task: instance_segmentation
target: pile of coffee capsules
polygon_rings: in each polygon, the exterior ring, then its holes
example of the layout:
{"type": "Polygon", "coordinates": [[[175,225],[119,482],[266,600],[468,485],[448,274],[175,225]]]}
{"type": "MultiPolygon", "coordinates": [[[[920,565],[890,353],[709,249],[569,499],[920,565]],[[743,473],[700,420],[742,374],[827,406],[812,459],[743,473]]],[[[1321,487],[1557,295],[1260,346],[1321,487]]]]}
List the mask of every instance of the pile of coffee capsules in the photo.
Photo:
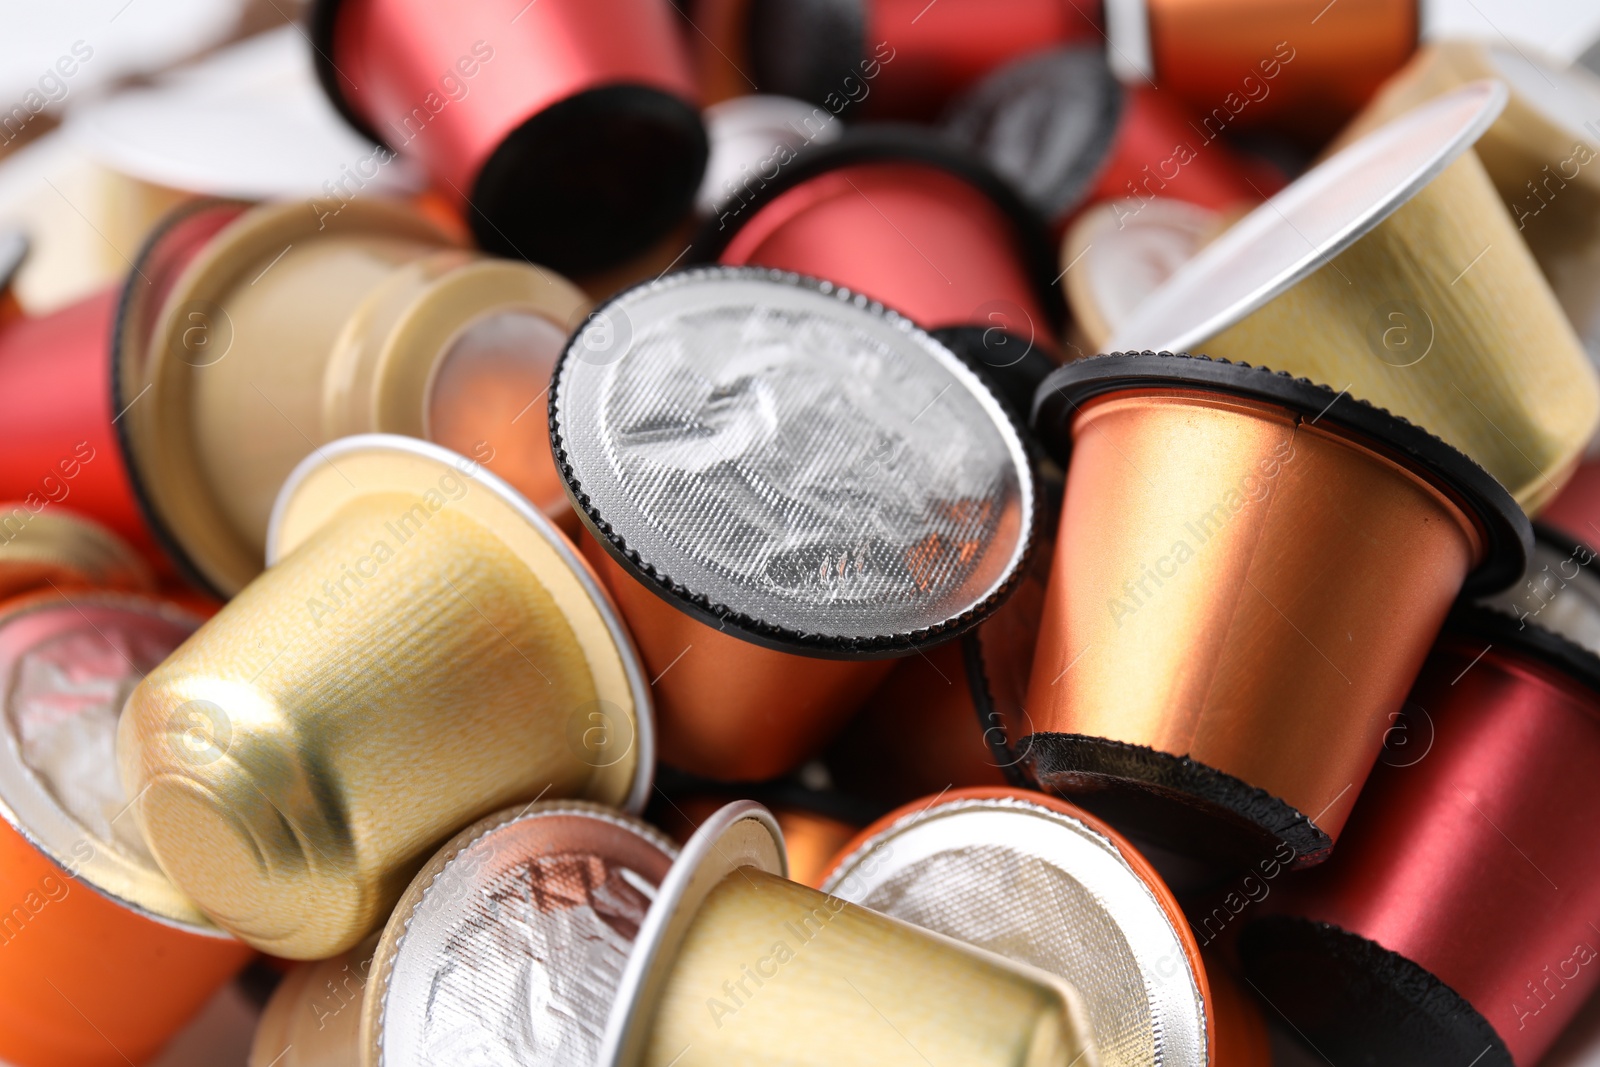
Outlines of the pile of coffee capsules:
{"type": "MultiPolygon", "coordinates": [[[[1420,39],[1417,1],[1114,0],[737,0],[317,0],[285,34],[321,132],[362,148],[311,196],[251,198],[182,179],[172,140],[101,182],[140,244],[109,286],[47,307],[27,272],[72,254],[28,226],[0,238],[0,831],[0,1062],[13,1067],[170,1065],[201,1019],[233,1019],[224,1047],[189,1061],[257,1067],[918,1067],[1260,1067],[1302,1063],[1522,1067],[1600,1052],[1600,849],[1600,257],[1600,77],[1508,40],[1420,39]]],[[[197,72],[113,95],[95,129],[168,99],[251,113],[197,72]]],[[[214,72],[259,44],[249,38],[205,60],[214,72]]]]}

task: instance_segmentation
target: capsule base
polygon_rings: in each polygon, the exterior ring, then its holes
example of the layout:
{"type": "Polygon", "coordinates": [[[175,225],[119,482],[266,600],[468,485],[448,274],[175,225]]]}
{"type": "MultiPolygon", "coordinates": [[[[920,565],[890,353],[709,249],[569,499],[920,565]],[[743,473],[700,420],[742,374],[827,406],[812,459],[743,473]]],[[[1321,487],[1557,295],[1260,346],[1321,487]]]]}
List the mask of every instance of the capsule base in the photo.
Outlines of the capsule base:
{"type": "Polygon", "coordinates": [[[1421,1067],[1456,1067],[1467,1062],[1479,1067],[1514,1067],[1506,1045],[1489,1024],[1463,997],[1426,969],[1376,943],[1328,923],[1278,916],[1255,922],[1243,935],[1241,951],[1249,977],[1318,1050],[1340,1062],[1404,1063],[1421,1067]]]}

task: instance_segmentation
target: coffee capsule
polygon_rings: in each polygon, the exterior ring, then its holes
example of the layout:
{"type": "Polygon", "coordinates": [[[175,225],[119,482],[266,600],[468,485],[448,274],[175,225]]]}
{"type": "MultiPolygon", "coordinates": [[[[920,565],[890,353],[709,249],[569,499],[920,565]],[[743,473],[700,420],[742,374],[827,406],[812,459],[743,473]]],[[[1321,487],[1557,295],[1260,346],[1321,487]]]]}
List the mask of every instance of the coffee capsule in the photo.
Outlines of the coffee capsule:
{"type": "Polygon", "coordinates": [[[1495,83],[1477,82],[1421,106],[1325,161],[1208,245],[1149,298],[1107,344],[1111,350],[1201,350],[1214,357],[1264,364],[1340,388],[1428,429],[1485,467],[1531,512],[1555,496],[1600,421],[1600,383],[1564,315],[1470,146],[1502,111],[1507,91],[1495,83]]]}
{"type": "Polygon", "coordinates": [[[1068,984],[1040,970],[961,944],[786,880],[782,837],[770,813],[751,801],[730,804],[700,827],[660,886],[624,972],[597,1063],[604,1067],[696,1067],[707,1064],[837,1065],[924,1064],[931,1053],[950,1063],[1065,1067],[1098,1062],[1079,996],[1068,984]]]}
{"type": "Polygon", "coordinates": [[[1131,84],[1151,84],[1184,100],[1220,129],[1268,126],[1281,133],[1314,140],[1329,134],[1362,107],[1382,83],[1412,55],[1421,33],[1421,0],[1348,0],[1317,10],[1265,0],[1105,0],[1108,53],[1120,77],[1131,84]]]}
{"type": "Polygon", "coordinates": [[[545,801],[502,811],[460,832],[419,872],[384,927],[383,936],[331,961],[303,965],[291,972],[265,1011],[252,1048],[251,1067],[350,1067],[402,1067],[460,1061],[509,1067],[590,1067],[595,1058],[618,982],[653,896],[678,852],[655,828],[613,810],[576,801],[545,801]]]}
{"type": "Polygon", "coordinates": [[[904,126],[852,129],[835,142],[783,156],[775,175],[753,174],[700,233],[693,255],[698,261],[769,267],[825,279],[860,292],[904,314],[925,329],[971,327],[990,340],[997,364],[1015,362],[1034,349],[1055,352],[1065,311],[1054,282],[1053,258],[1044,224],[981,160],[928,131],[904,126]]]}
{"type": "Polygon", "coordinates": [[[1600,910],[1596,854],[1581,844],[1600,816],[1591,782],[1600,759],[1600,584],[1593,570],[1594,552],[1541,531],[1523,586],[1454,611],[1396,726],[1412,735],[1405,746],[1393,746],[1372,776],[1332,862],[1262,903],[1269,915],[1247,925],[1240,946],[1248,977],[1325,1056],[1393,1063],[1534,1065],[1600,983],[1600,938],[1592,925],[1600,910]]]}
{"type": "Polygon", "coordinates": [[[1098,5],[1062,0],[1009,0],[1001,6],[985,0],[942,0],[936,5],[904,0],[688,0],[696,67],[706,100],[713,102],[753,92],[783,94],[844,114],[865,113],[868,117],[932,121],[947,102],[992,70],[1021,55],[1073,41],[1099,40],[1098,5]]]}
{"type": "Polygon", "coordinates": [[[1147,86],[1125,87],[1113,75],[1104,50],[1097,42],[1026,57],[996,71],[954,104],[941,123],[946,134],[977,152],[1020,191],[1028,202],[1058,229],[1087,204],[1106,199],[1171,197],[1213,209],[1257,203],[1283,186],[1283,178],[1265,164],[1251,165],[1164,95],[1147,86]]]}
{"type": "Polygon", "coordinates": [[[150,567],[126,542],[101,526],[62,509],[45,507],[34,509],[22,502],[0,503],[0,603],[22,593],[49,586],[57,590],[78,587],[143,592],[154,590],[157,581],[150,567]]]}
{"type": "Polygon", "coordinates": [[[114,287],[53,313],[37,317],[15,317],[0,323],[0,424],[6,427],[5,442],[0,447],[0,499],[19,502],[30,514],[62,504],[96,520],[135,546],[151,563],[171,568],[144,522],[121,456],[113,420],[107,344],[120,292],[114,287]]]}
{"type": "Polygon", "coordinates": [[[943,346],[905,319],[847,288],[774,270],[701,267],[637,287],[607,303],[574,335],[555,373],[550,410],[552,441],[571,498],[591,535],[584,542],[640,643],[661,718],[664,762],[721,781],[776,778],[819,750],[899,657],[958,636],[994,612],[1024,571],[1032,540],[1036,495],[1022,438],[982,380],[943,346]]]}
{"type": "Polygon", "coordinates": [[[1509,88],[1508,106],[1473,147],[1590,355],[1600,361],[1600,177],[1600,77],[1581,67],[1569,67],[1509,41],[1444,40],[1424,46],[1341,135],[1338,144],[1347,143],[1425,101],[1479,78],[1498,78],[1509,88]]]}
{"type": "Polygon", "coordinates": [[[1076,355],[1091,355],[1105,351],[1108,340],[1132,317],[1138,305],[1225,228],[1225,216],[1190,203],[1162,197],[1145,200],[1127,199],[1102,202],[1082,213],[1068,230],[1061,248],[1062,281],[1078,343],[1076,355]]]}
{"type": "Polygon", "coordinates": [[[297,463],[335,439],[366,431],[427,438],[482,462],[553,516],[570,513],[548,447],[543,398],[556,357],[588,302],[567,280],[533,265],[484,257],[457,247],[444,232],[412,210],[379,201],[354,199],[257,207],[215,203],[191,211],[146,247],[120,309],[114,352],[118,424],[145,509],[190,571],[224,596],[234,594],[261,570],[269,510],[280,486],[297,463]]]}
{"type": "Polygon", "coordinates": [[[1071,452],[1062,520],[1026,706],[1036,732],[1018,743],[1026,768],[1046,790],[1069,794],[1128,834],[1201,859],[1242,864],[1286,846],[1296,867],[1319,863],[1332,847],[1379,753],[1385,735],[1463,583],[1478,592],[1504,588],[1521,574],[1531,536],[1527,520],[1503,488],[1466,457],[1422,430],[1343,392],[1270,371],[1201,358],[1149,353],[1092,357],[1060,368],[1041,390],[1034,428],[1061,453],[1071,452]]]}
{"type": "Polygon", "coordinates": [[[122,777],[155,858],[215,923],[265,951],[288,958],[321,958],[349,949],[381,922],[418,866],[451,834],[488,812],[539,796],[583,797],[637,811],[648,793],[653,754],[648,691],[624,629],[592,574],[564,537],[507,484],[457,454],[411,438],[365,434],[330,444],[295,468],[273,509],[266,570],[133,691],[122,719],[117,744],[122,777]],[[198,729],[209,742],[192,751],[173,742],[198,729]]]}
{"type": "Polygon", "coordinates": [[[707,107],[703,115],[710,141],[710,153],[704,177],[696,201],[696,213],[703,218],[717,217],[734,199],[776,176],[779,169],[792,155],[809,144],[826,144],[837,140],[843,132],[843,122],[826,110],[801,100],[777,95],[736,96],[707,107]]]}
{"type": "Polygon", "coordinates": [[[1236,989],[1214,998],[1197,943],[1174,896],[1136,849],[1105,825],[1066,803],[1021,789],[952,790],[908,805],[880,819],[836,857],[823,884],[824,892],[1060,976],[1079,991],[1103,1067],[1143,1065],[1269,1064],[1260,1023],[1236,989]],[[1224,1046],[1236,1052],[1229,1060],[1219,1057],[1224,1046]]]}
{"type": "Polygon", "coordinates": [[[614,265],[648,249],[688,215],[705,167],[708,149],[689,61],[668,0],[465,0],[442,7],[425,0],[316,0],[309,19],[317,75],[333,104],[356,129],[395,153],[415,160],[464,211],[481,248],[580,275],[614,265]]]}
{"type": "MultiPolygon", "coordinates": [[[[167,880],[146,848],[118,779],[112,751],[118,716],[127,692],[191,633],[200,621],[156,597],[91,589],[45,590],[0,604],[0,692],[5,696],[0,728],[0,1059],[17,1067],[116,1067],[152,1057],[254,953],[216,928],[167,880]]],[[[188,743],[187,723],[175,723],[170,742],[181,748],[188,743]]],[[[28,528],[36,535],[61,516],[38,515],[28,528]]],[[[9,548],[0,549],[0,571],[11,580],[9,548]]]]}

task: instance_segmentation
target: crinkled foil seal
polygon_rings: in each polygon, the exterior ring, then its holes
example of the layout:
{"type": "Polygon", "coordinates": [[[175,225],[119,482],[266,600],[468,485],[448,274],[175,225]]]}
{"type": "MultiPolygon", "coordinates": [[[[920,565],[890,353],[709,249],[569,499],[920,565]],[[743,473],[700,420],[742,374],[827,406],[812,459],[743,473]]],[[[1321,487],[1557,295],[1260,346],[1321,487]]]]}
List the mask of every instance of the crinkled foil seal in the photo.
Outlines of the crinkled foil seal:
{"type": "Polygon", "coordinates": [[[550,425],[555,456],[581,516],[623,566],[694,615],[776,647],[849,656],[899,651],[953,637],[977,624],[1003,602],[1025,570],[1035,524],[1036,490],[1022,436],[988,386],[950,351],[906,319],[852,290],[788,272],[758,268],[696,268],[637,286],[602,306],[570,342],[551,384],[550,425]]]}
{"type": "Polygon", "coordinates": [[[378,948],[373,1002],[367,1005],[363,1043],[381,1067],[405,1067],[446,1062],[495,1067],[585,1067],[594,1062],[622,971],[660,880],[677,855],[677,847],[648,825],[602,806],[573,801],[538,804],[467,830],[442,850],[403,898],[378,948]],[[641,872],[556,821],[565,817],[633,836],[636,845],[658,857],[658,872],[641,872]]]}

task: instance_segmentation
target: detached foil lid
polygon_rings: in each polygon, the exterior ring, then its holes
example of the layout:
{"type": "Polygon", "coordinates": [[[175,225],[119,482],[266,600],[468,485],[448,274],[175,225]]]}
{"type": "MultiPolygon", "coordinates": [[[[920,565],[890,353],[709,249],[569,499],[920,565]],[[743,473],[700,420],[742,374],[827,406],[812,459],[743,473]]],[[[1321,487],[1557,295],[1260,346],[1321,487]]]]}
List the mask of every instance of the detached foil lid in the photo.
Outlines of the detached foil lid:
{"type": "Polygon", "coordinates": [[[986,790],[904,810],[838,862],[822,888],[826,893],[1058,975],[1076,986],[1087,1010],[1102,1067],[1149,1065],[1204,1067],[1208,1062],[1208,1018],[1198,949],[1172,896],[1146,864],[1135,865],[1111,838],[1061,804],[986,790]]]}
{"type": "Polygon", "coordinates": [[[598,310],[572,340],[557,369],[551,402],[551,433],[557,457],[581,516],[622,565],[681,608],[766,645],[846,655],[894,651],[952,636],[977,623],[1003,600],[1020,574],[1034,527],[1035,492],[1021,436],[985,384],[950,351],[902,317],[848,289],[782,272],[749,268],[708,268],[679,273],[629,290],[598,310]]]}
{"type": "Polygon", "coordinates": [[[657,889],[677,855],[676,846],[648,825],[597,804],[564,801],[533,804],[489,817],[455,837],[414,880],[387,925],[379,946],[362,1024],[363,1063],[392,1067],[469,1062],[480,1067],[588,1067],[593,1064],[624,967],[657,889]]]}
{"type": "MultiPolygon", "coordinates": [[[[147,849],[117,771],[115,744],[119,715],[132,688],[198,627],[200,621],[152,599],[110,593],[46,594],[15,602],[0,619],[0,694],[4,694],[4,720],[0,735],[0,815],[47,857],[100,892],[151,918],[223,937],[167,879],[147,849]]],[[[173,745],[207,744],[202,723],[173,722],[173,745]]]]}

